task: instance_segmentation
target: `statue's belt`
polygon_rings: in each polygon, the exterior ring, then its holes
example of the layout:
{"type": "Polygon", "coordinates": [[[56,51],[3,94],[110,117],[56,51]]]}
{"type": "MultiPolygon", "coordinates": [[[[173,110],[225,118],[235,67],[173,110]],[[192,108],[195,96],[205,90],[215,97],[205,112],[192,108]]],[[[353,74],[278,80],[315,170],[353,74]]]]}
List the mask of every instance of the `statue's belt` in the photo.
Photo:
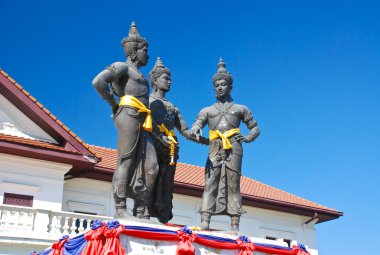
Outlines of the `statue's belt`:
{"type": "Polygon", "coordinates": [[[210,141],[220,138],[222,139],[223,149],[227,150],[232,148],[231,142],[229,140],[230,137],[240,132],[239,128],[235,128],[222,133],[217,130],[210,130],[209,135],[209,139],[210,141]]]}
{"type": "Polygon", "coordinates": [[[126,95],[120,98],[119,107],[122,106],[130,106],[136,108],[138,112],[145,112],[146,114],[145,120],[143,124],[143,128],[148,131],[150,132],[153,130],[152,121],[151,112],[141,101],[134,97],[129,95],[126,95]]]}
{"type": "Polygon", "coordinates": [[[171,130],[169,131],[164,124],[163,122],[161,125],[158,125],[159,130],[170,140],[170,154],[171,158],[170,165],[175,165],[174,159],[175,153],[175,147],[178,143],[175,139],[175,134],[174,130],[171,130]]]}

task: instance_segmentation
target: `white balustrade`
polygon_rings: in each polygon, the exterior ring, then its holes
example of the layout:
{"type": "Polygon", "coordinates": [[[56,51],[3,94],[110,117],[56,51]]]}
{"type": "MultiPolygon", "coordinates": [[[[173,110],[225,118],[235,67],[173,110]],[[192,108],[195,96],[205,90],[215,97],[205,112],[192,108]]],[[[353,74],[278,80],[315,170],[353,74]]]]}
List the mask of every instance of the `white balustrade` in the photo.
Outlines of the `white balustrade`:
{"type": "Polygon", "coordinates": [[[77,213],[65,212],[59,212],[40,209],[35,209],[27,207],[4,205],[0,205],[0,235],[5,236],[18,236],[28,238],[35,238],[37,237],[53,239],[57,239],[65,235],[74,235],[80,232],[89,230],[91,222],[95,220],[100,220],[107,221],[113,219],[110,217],[100,216],[77,213]]]}

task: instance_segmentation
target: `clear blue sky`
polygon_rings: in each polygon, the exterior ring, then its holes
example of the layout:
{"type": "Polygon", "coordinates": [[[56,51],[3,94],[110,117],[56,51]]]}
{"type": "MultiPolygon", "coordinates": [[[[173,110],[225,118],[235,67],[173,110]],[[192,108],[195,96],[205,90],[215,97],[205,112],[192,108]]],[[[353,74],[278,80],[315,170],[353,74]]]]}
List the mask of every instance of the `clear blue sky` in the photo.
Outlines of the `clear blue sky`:
{"type": "MultiPolygon", "coordinates": [[[[150,63],[142,71],[147,75],[159,55],[172,72],[172,89],[167,97],[181,109],[187,123],[191,125],[199,110],[215,101],[211,80],[219,57],[223,57],[234,78],[233,97],[237,103],[245,104],[252,110],[262,132],[257,141],[246,145],[242,173],[259,181],[344,212],[343,218],[317,225],[317,241],[320,254],[356,254],[373,253],[380,241],[379,233],[380,159],[380,5],[375,1],[218,1],[210,3],[203,1],[1,1],[0,67],[7,72],[87,143],[115,148],[116,132],[110,117],[110,110],[91,86],[92,78],[110,63],[125,60],[120,41],[127,34],[131,21],[136,21],[141,34],[149,40],[150,63]]],[[[180,161],[203,166],[208,149],[181,139],[180,161]]]]}

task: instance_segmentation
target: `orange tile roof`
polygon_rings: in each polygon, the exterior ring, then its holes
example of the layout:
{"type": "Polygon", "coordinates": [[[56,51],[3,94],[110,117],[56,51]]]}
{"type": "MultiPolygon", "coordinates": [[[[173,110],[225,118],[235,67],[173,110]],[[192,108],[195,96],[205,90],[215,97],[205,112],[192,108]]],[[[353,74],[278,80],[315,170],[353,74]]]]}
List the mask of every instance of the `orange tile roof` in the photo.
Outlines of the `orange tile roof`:
{"type": "Polygon", "coordinates": [[[15,136],[8,135],[2,134],[0,132],[0,141],[7,142],[7,143],[20,144],[32,147],[37,147],[39,148],[65,152],[75,154],[80,154],[79,152],[67,149],[58,145],[50,143],[32,139],[15,136]]]}
{"type": "MultiPolygon", "coordinates": [[[[241,180],[241,192],[243,196],[262,198],[266,200],[278,201],[279,202],[291,205],[300,205],[306,207],[320,209],[334,212],[338,212],[336,210],[316,203],[294,195],[254,180],[243,176],[241,180]]],[[[197,166],[178,162],[175,175],[175,183],[179,184],[179,183],[202,187],[204,186],[204,167],[197,166]]],[[[97,166],[108,169],[112,171],[115,170],[117,158],[117,150],[91,145],[90,146],[96,153],[101,155],[102,160],[97,165],[97,166]]]]}
{"type": "Polygon", "coordinates": [[[99,158],[100,156],[93,152],[89,146],[66,126],[54,116],[51,112],[40,103],[28,92],[5,72],[1,69],[0,70],[0,74],[2,75],[8,80],[17,88],[23,93],[41,109],[52,119],[67,132],[77,141],[89,151],[99,158]]]}

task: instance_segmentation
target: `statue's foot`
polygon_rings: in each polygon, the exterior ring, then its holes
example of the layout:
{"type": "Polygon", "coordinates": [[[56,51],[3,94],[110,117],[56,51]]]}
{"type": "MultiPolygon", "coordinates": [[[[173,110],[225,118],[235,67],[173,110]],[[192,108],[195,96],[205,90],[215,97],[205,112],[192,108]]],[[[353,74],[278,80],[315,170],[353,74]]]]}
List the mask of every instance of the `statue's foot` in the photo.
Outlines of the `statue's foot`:
{"type": "Polygon", "coordinates": [[[128,214],[127,209],[125,208],[120,208],[116,209],[116,212],[114,216],[115,219],[131,219],[132,216],[128,214]]]}
{"type": "Polygon", "coordinates": [[[231,231],[238,232],[239,230],[239,226],[237,225],[232,225],[231,227],[231,231]]]}
{"type": "Polygon", "coordinates": [[[209,230],[209,221],[201,221],[201,228],[204,230],[209,230]]]}

